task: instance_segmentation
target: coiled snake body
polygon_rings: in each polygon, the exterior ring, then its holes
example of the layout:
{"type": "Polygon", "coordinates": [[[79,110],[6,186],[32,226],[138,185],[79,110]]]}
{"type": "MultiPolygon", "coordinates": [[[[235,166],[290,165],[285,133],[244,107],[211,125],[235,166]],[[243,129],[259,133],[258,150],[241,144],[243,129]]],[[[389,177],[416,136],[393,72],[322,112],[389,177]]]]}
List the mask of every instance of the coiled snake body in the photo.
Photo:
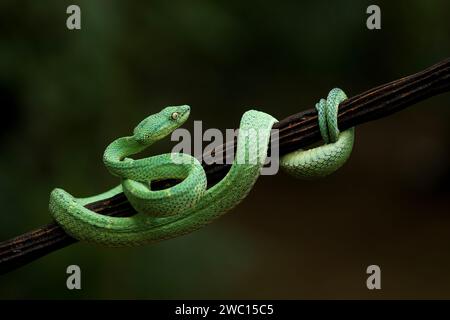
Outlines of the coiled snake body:
{"type": "MultiPolygon", "coordinates": [[[[133,136],[120,138],[114,141],[106,148],[103,159],[109,171],[122,179],[121,184],[113,189],[93,197],[78,199],[61,189],[54,189],[51,194],[49,208],[53,217],[69,235],[77,239],[112,247],[140,245],[174,237],[196,230],[234,207],[248,194],[258,177],[266,158],[272,127],[277,120],[266,113],[250,110],[244,113],[239,128],[235,159],[227,175],[220,182],[206,190],[206,175],[199,161],[190,155],[179,153],[169,153],[136,160],[128,157],[140,152],[168,135],[186,121],[190,112],[189,105],[168,107],[144,120],[134,129],[133,136]],[[84,207],[87,203],[106,199],[123,191],[138,214],[131,217],[111,217],[99,214],[84,207]],[[150,182],[163,179],[181,179],[182,181],[174,186],[163,190],[151,190],[150,182]],[[251,141],[245,133],[254,129],[258,134],[258,142],[251,141]]],[[[352,150],[354,133],[353,128],[340,133],[337,127],[337,112],[339,103],[347,98],[341,89],[332,89],[326,100],[322,99],[316,106],[324,145],[308,150],[299,150],[283,156],[280,160],[280,167],[293,176],[307,179],[328,175],[344,164],[352,150]]]]}

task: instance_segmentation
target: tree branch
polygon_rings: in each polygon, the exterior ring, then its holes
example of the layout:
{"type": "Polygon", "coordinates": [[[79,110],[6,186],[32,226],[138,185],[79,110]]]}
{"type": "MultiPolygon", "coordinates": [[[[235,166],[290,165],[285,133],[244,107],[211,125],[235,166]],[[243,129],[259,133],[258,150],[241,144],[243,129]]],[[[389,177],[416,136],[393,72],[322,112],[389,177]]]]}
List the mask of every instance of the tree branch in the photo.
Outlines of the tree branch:
{"type": "MultiPolygon", "coordinates": [[[[450,59],[448,58],[418,73],[417,73],[374,88],[344,101],[339,105],[338,122],[339,128],[342,130],[384,117],[431,97],[450,90],[450,59]]],[[[0,243],[0,274],[14,270],[52,252],[65,247],[78,241],[65,234],[63,229],[54,222],[48,225],[0,243]]],[[[288,153],[299,148],[304,148],[321,140],[317,118],[316,109],[309,109],[288,117],[274,125],[274,128],[279,129],[279,141],[280,155],[288,153]]],[[[89,204],[85,207],[101,214],[120,217],[131,216],[136,213],[122,193],[109,199],[89,204]]],[[[203,163],[208,179],[209,187],[224,177],[230,165],[207,165],[203,163]]],[[[225,158],[233,153],[229,152],[237,144],[234,142],[218,148],[212,152],[225,158]]],[[[161,189],[173,185],[176,181],[167,180],[154,184],[156,188],[161,189]]]]}

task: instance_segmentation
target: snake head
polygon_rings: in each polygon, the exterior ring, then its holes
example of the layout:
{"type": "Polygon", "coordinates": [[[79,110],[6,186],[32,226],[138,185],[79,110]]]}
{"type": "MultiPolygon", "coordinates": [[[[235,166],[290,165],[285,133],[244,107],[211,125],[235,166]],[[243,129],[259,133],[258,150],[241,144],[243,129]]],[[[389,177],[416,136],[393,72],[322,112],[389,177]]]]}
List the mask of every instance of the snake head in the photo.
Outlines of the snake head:
{"type": "Polygon", "coordinates": [[[146,145],[150,144],[165,137],[183,124],[188,119],[190,112],[190,107],[187,105],[183,105],[179,106],[169,106],[165,108],[158,113],[151,115],[139,123],[135,128],[133,132],[135,140],[141,144],[146,145]]]}

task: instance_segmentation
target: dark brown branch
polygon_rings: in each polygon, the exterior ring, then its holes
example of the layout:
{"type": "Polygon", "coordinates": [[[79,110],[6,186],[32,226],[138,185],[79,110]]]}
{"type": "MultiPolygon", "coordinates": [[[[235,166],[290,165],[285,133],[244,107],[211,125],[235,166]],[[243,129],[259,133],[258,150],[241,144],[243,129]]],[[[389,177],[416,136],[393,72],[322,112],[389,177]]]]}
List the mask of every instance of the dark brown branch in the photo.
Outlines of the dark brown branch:
{"type": "MultiPolygon", "coordinates": [[[[342,130],[389,115],[428,98],[450,90],[450,58],[413,75],[382,85],[350,98],[340,104],[338,118],[339,128],[342,130]]],[[[51,224],[0,243],[0,274],[16,269],[45,255],[78,241],[70,237],[55,223],[51,224]]],[[[279,129],[279,146],[281,155],[300,148],[304,148],[319,141],[321,137],[317,123],[317,114],[315,109],[309,109],[294,115],[290,116],[276,124],[274,128],[279,129]]],[[[87,207],[99,213],[111,216],[130,216],[136,213],[122,193],[104,201],[89,204],[87,207]]],[[[204,165],[208,178],[208,184],[212,185],[221,179],[227,172],[229,165],[204,165]]],[[[216,152],[223,157],[227,156],[227,151],[234,147],[234,144],[229,144],[220,149],[226,150],[216,152]]],[[[164,181],[157,184],[156,188],[162,188],[173,185],[176,181],[164,181]]]]}

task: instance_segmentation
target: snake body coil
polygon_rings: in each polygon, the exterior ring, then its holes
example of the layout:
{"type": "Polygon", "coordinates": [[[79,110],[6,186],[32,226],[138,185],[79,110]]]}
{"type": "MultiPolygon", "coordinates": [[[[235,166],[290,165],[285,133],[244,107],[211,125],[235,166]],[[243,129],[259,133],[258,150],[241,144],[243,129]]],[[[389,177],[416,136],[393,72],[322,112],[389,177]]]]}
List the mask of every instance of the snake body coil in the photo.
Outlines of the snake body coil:
{"type": "MultiPolygon", "coordinates": [[[[198,229],[231,209],[244,199],[255,183],[266,158],[272,126],[277,120],[268,114],[253,110],[245,112],[240,122],[235,160],[226,176],[213,187],[206,189],[206,175],[199,161],[190,155],[179,153],[169,153],[136,160],[132,160],[129,156],[140,152],[168,135],[186,121],[190,112],[189,106],[168,107],[144,120],[134,129],[133,136],[120,138],[112,142],[106,149],[104,155],[104,162],[109,171],[122,179],[121,184],[113,189],[93,197],[78,199],[61,189],[54,189],[51,194],[49,207],[53,217],[69,235],[77,239],[111,247],[128,246],[135,246],[175,237],[198,229]],[[138,214],[131,217],[111,217],[99,214],[84,207],[87,203],[106,199],[123,191],[138,214]],[[163,190],[151,190],[150,181],[164,179],[181,179],[182,181],[174,186],[163,190]],[[246,134],[250,130],[258,131],[258,140],[255,144],[246,134]]],[[[282,157],[280,163],[282,169],[294,176],[301,178],[311,178],[320,177],[331,173],[345,163],[352,150],[354,133],[352,128],[339,134],[337,126],[337,110],[339,103],[347,98],[341,89],[333,89],[325,100],[321,100],[316,106],[318,111],[321,134],[325,144],[310,150],[298,150],[282,157]]]]}

